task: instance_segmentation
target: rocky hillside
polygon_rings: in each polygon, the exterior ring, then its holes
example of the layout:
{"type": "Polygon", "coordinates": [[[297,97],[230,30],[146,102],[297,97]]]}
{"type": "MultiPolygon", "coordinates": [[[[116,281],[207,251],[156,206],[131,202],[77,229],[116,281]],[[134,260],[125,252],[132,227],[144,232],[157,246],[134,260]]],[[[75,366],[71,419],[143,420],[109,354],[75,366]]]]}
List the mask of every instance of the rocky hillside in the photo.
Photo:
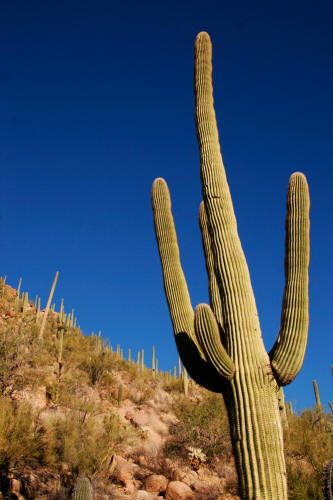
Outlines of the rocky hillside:
{"type": "MultiPolygon", "coordinates": [[[[40,310],[37,299],[33,304],[25,293],[19,294],[0,279],[0,499],[72,499],[76,481],[87,481],[95,499],[144,499],[164,498],[169,500],[200,499],[238,499],[237,479],[229,435],[227,415],[221,396],[209,393],[191,381],[187,384],[179,376],[153,371],[142,364],[142,357],[124,360],[120,346],[115,352],[96,335],[84,336],[72,315],[66,315],[62,307],[58,314],[52,306],[48,314],[40,310]],[[45,330],[41,332],[45,316],[45,330]]],[[[283,422],[289,493],[289,500],[322,499],[324,465],[333,457],[333,414],[315,406],[298,414],[289,409],[283,422]]]]}
{"type": "Polygon", "coordinates": [[[221,397],[209,393],[190,381],[185,396],[183,380],[165,373],[156,373],[136,362],[123,360],[120,350],[114,352],[96,336],[84,336],[79,328],[73,326],[73,318],[49,310],[43,336],[39,338],[44,311],[40,311],[23,293],[19,298],[16,290],[0,282],[0,485],[2,498],[33,499],[64,499],[72,497],[73,489],[78,476],[85,475],[90,478],[95,499],[146,499],[163,498],[171,500],[196,499],[237,499],[237,480],[228,433],[228,425],[224,406],[221,397]]]}

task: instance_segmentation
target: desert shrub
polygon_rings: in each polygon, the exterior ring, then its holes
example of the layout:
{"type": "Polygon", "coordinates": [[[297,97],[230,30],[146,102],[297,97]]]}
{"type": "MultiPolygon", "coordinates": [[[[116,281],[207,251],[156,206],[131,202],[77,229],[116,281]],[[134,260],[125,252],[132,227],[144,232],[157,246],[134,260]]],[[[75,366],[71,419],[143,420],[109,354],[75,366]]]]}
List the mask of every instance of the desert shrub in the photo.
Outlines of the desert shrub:
{"type": "Polygon", "coordinates": [[[0,397],[0,471],[5,472],[17,469],[33,459],[43,461],[45,455],[46,447],[43,437],[43,430],[38,424],[30,405],[26,404],[17,404],[0,397]]]}
{"type": "Polygon", "coordinates": [[[26,342],[22,334],[13,326],[2,329],[0,337],[0,392],[4,393],[9,386],[11,386],[11,391],[22,387],[22,377],[16,373],[16,370],[24,364],[26,353],[26,342]]]}
{"type": "Polygon", "coordinates": [[[137,381],[133,381],[129,388],[128,398],[136,404],[140,405],[148,401],[154,396],[155,390],[154,386],[142,377],[138,377],[137,381]]]}
{"type": "Polygon", "coordinates": [[[222,396],[207,392],[200,403],[185,397],[180,398],[174,405],[173,409],[179,421],[170,427],[170,439],[166,444],[164,450],[166,455],[180,458],[182,460],[188,462],[188,448],[193,447],[200,448],[207,458],[207,464],[213,464],[215,456],[230,455],[231,451],[228,419],[222,396]]]}
{"type": "Polygon", "coordinates": [[[175,378],[171,377],[168,379],[164,380],[162,386],[165,391],[169,393],[184,393],[184,388],[183,381],[179,378],[175,378]]]}
{"type": "Polygon", "coordinates": [[[107,376],[111,373],[113,365],[113,354],[104,351],[94,350],[83,359],[80,365],[80,368],[87,372],[89,376],[91,385],[95,385],[99,383],[107,376]]]}
{"type": "Polygon", "coordinates": [[[105,415],[101,417],[97,411],[89,413],[82,411],[77,411],[52,418],[45,424],[46,430],[45,438],[48,443],[48,463],[59,466],[63,463],[69,464],[70,470],[76,474],[86,474],[93,475],[98,472],[102,472],[105,467],[108,463],[112,454],[118,452],[121,447],[136,437],[133,430],[121,423],[119,417],[114,414],[105,415]]]}
{"type": "Polygon", "coordinates": [[[332,415],[326,414],[320,415],[315,407],[312,409],[304,410],[299,416],[295,415],[289,415],[288,420],[288,428],[285,429],[285,453],[286,459],[289,494],[289,499],[294,500],[319,499],[323,498],[322,489],[322,480],[324,467],[328,460],[333,457],[333,424],[332,415]]]}

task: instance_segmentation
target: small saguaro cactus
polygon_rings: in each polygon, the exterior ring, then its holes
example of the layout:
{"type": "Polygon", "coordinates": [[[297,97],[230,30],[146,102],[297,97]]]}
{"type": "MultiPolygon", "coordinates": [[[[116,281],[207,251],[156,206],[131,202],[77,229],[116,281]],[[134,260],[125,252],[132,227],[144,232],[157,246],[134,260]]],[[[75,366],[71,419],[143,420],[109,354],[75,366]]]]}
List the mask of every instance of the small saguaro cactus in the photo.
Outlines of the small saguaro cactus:
{"type": "Polygon", "coordinates": [[[197,37],[195,45],[194,85],[196,104],[196,124],[199,147],[203,202],[200,207],[199,218],[209,282],[210,306],[201,303],[193,310],[181,264],[168,187],[164,179],[159,178],[154,181],[152,191],[152,202],[156,235],[163,272],[164,285],[178,350],[184,366],[192,379],[209,390],[222,393],[228,412],[231,435],[238,473],[240,494],[243,499],[287,500],[286,471],[278,396],[279,388],[292,382],[301,368],[307,343],[308,317],[309,214],[309,196],[306,177],[297,171],[290,178],[287,197],[285,269],[285,282],[280,329],[274,347],[267,353],[264,346],[248,268],[238,235],[235,215],[221,155],[213,101],[212,74],[212,48],[209,35],[203,31],[197,37]]]}
{"type": "Polygon", "coordinates": [[[188,378],[186,369],[184,366],[183,371],[182,379],[183,381],[183,387],[185,396],[189,395],[188,394],[188,378]]]}
{"type": "Polygon", "coordinates": [[[118,387],[118,407],[121,407],[122,406],[123,396],[123,385],[121,382],[118,387]]]}
{"type": "Polygon", "coordinates": [[[156,375],[155,360],[155,348],[153,345],[152,350],[152,374],[155,378],[156,375]]]}
{"type": "Polygon", "coordinates": [[[142,349],[141,352],[141,364],[140,373],[143,374],[144,372],[144,349],[142,349]]]}
{"type": "Polygon", "coordinates": [[[43,337],[43,335],[46,323],[47,317],[50,307],[51,302],[53,297],[54,292],[58,277],[59,273],[58,270],[55,275],[55,277],[52,286],[48,300],[43,317],[41,326],[39,334],[39,339],[40,341],[43,337]]]}
{"type": "Polygon", "coordinates": [[[322,408],[319,394],[318,385],[316,380],[313,380],[313,386],[315,395],[316,403],[317,408],[319,413],[323,412],[322,411],[322,408]]]}
{"type": "Polygon", "coordinates": [[[93,500],[93,488],[90,480],[87,476],[83,475],[77,478],[73,492],[72,496],[72,500],[93,500]]]}

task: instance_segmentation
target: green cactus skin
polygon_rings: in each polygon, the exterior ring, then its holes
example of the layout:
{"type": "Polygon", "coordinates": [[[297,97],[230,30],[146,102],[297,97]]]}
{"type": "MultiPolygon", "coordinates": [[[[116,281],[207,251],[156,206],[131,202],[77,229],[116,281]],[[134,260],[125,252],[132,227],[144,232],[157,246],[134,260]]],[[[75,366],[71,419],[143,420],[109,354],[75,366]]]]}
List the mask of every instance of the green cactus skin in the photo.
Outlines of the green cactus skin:
{"type": "Polygon", "coordinates": [[[82,475],[84,476],[79,476],[76,481],[72,497],[73,500],[93,500],[93,488],[90,479],[86,476],[82,475]]]}
{"type": "Polygon", "coordinates": [[[323,484],[323,488],[324,500],[333,500],[333,459],[331,459],[326,465],[324,471],[323,484]]]}
{"type": "Polygon", "coordinates": [[[123,385],[121,382],[118,387],[118,407],[121,407],[122,406],[123,394],[123,385]]]}
{"type": "Polygon", "coordinates": [[[16,295],[18,296],[16,297],[20,297],[20,290],[22,282],[22,277],[20,277],[18,286],[16,295]]]}
{"type": "Polygon", "coordinates": [[[322,408],[319,394],[318,385],[316,380],[313,380],[313,385],[315,396],[317,408],[320,413],[322,412],[322,408]]]}
{"type": "Polygon", "coordinates": [[[22,313],[22,318],[24,318],[25,317],[25,313],[28,305],[29,300],[28,297],[28,292],[25,292],[23,300],[22,313]]]}
{"type": "Polygon", "coordinates": [[[289,180],[287,200],[285,268],[285,286],[282,305],[281,325],[275,344],[268,354],[264,348],[256,306],[246,261],[237,232],[237,225],[221,155],[213,101],[212,76],[212,49],[209,35],[203,31],[197,37],[195,45],[195,72],[196,123],[200,154],[200,164],[203,199],[199,213],[200,225],[208,275],[211,308],[202,303],[193,311],[181,264],[168,187],[164,179],[158,178],[153,183],[152,202],[156,235],[162,267],[164,284],[178,351],[191,378],[209,390],[222,393],[228,410],[231,435],[238,473],[240,494],[243,499],[287,500],[287,488],[282,429],[278,400],[279,387],[289,384],[301,369],[307,342],[308,318],[309,214],[309,197],[306,179],[302,173],[294,173],[289,180]]]}
{"type": "Polygon", "coordinates": [[[183,387],[185,396],[188,396],[188,379],[187,372],[185,366],[183,368],[183,377],[182,375],[183,381],[183,387]]]}
{"type": "Polygon", "coordinates": [[[152,374],[154,378],[156,376],[155,359],[155,348],[153,345],[152,350],[152,374]]]}
{"type": "Polygon", "coordinates": [[[50,293],[46,307],[42,321],[42,322],[39,334],[39,339],[40,341],[43,337],[43,335],[46,323],[47,317],[50,307],[51,302],[53,297],[54,292],[58,277],[59,273],[57,270],[50,293]]]}
{"type": "Polygon", "coordinates": [[[144,349],[142,349],[141,352],[141,364],[140,373],[143,374],[144,372],[144,349]]]}

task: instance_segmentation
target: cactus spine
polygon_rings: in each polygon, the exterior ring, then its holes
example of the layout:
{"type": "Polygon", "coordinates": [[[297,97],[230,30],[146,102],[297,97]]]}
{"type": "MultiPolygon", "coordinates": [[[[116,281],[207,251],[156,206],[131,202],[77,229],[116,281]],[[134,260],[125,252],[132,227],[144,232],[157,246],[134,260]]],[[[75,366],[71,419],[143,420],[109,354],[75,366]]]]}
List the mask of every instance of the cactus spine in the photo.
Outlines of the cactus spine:
{"type": "Polygon", "coordinates": [[[208,275],[211,307],[202,303],[193,311],[181,264],[168,187],[164,179],[159,178],[154,181],[152,195],[155,228],[163,272],[164,285],[179,354],[191,378],[209,390],[222,393],[228,410],[231,435],[238,473],[241,498],[246,499],[287,500],[286,470],[283,449],[283,440],[278,401],[278,387],[290,384],[302,367],[307,341],[308,315],[309,213],[309,198],[306,177],[301,173],[292,174],[289,182],[287,200],[285,268],[285,281],[280,330],[273,348],[268,354],[264,347],[248,268],[238,235],[234,211],[221,155],[213,101],[212,74],[212,49],[209,35],[203,31],[197,37],[195,45],[195,72],[196,123],[199,146],[203,201],[200,207],[199,218],[208,275]]]}
{"type": "Polygon", "coordinates": [[[84,476],[79,476],[76,481],[72,497],[73,500],[93,500],[93,490],[92,485],[90,479],[86,476],[82,475],[84,476]]]}

